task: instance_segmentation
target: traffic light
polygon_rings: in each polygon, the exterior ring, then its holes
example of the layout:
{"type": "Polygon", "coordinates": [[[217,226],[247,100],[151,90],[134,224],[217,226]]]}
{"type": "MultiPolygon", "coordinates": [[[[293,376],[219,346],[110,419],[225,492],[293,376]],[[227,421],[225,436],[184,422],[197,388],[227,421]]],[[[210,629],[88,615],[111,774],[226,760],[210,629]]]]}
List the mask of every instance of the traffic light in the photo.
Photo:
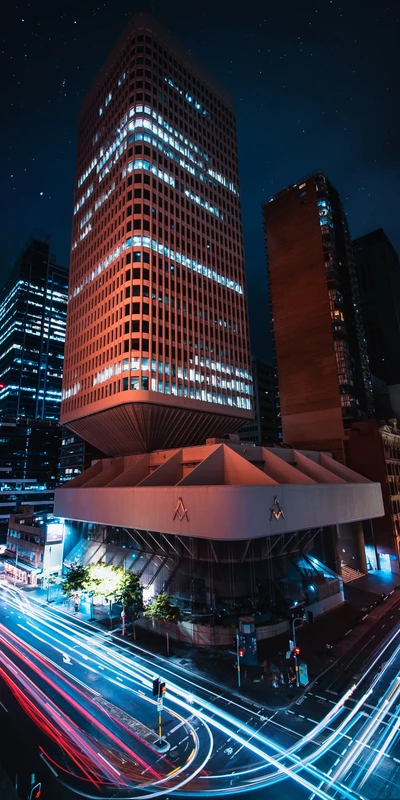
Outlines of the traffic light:
{"type": "Polygon", "coordinates": [[[165,695],[166,691],[166,685],[164,681],[160,681],[159,686],[159,698],[160,698],[165,695]]]}
{"type": "Polygon", "coordinates": [[[157,678],[153,679],[153,687],[152,692],[153,696],[159,696],[159,692],[160,680],[157,676],[157,678]]]}
{"type": "Polygon", "coordinates": [[[245,652],[246,652],[244,648],[240,648],[238,651],[238,653],[239,657],[243,657],[245,656],[245,652]]]}
{"type": "Polygon", "coordinates": [[[314,616],[312,611],[307,611],[306,614],[306,620],[309,625],[313,624],[314,622],[314,616]]]}
{"type": "Polygon", "coordinates": [[[41,783],[37,783],[34,787],[32,787],[29,800],[39,800],[40,797],[41,799],[41,783]]]}
{"type": "Polygon", "coordinates": [[[301,651],[299,647],[295,647],[293,651],[293,653],[295,656],[299,656],[301,651]]]}

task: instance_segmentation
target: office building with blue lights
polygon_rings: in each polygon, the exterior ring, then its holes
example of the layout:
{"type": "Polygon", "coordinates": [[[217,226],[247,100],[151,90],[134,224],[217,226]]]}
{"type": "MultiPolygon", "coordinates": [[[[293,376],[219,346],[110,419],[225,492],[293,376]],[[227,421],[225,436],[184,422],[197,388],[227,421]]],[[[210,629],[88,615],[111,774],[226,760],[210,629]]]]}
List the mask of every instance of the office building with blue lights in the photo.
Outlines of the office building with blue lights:
{"type": "Polygon", "coordinates": [[[55,488],[59,481],[59,469],[61,438],[59,422],[67,304],[68,270],[59,265],[51,252],[48,237],[36,232],[29,240],[15,262],[0,296],[0,536],[4,539],[7,530],[9,515],[23,509],[39,512],[52,512],[55,488]]]}
{"type": "Polygon", "coordinates": [[[10,275],[2,291],[0,302],[0,416],[59,420],[66,320],[68,284],[68,269],[57,264],[55,256],[51,254],[48,238],[35,233],[15,262],[10,275]]]}

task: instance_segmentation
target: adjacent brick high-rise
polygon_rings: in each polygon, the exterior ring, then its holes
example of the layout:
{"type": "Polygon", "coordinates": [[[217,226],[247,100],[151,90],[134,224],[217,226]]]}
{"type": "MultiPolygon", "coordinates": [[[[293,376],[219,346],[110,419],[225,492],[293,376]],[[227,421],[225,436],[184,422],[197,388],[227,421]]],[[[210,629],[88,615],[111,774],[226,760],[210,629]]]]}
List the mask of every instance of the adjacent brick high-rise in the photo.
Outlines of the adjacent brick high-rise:
{"type": "Polygon", "coordinates": [[[323,173],[317,172],[300,183],[286,188],[263,207],[276,356],[279,385],[283,441],[296,446],[330,450],[342,461],[345,421],[373,414],[372,389],[366,345],[360,309],[358,284],[347,220],[338,193],[323,173]]]}
{"type": "Polygon", "coordinates": [[[61,422],[110,456],[203,442],[206,437],[232,432],[252,417],[252,388],[249,350],[235,118],[231,98],[223,88],[148,15],[135,15],[85,100],[81,116],[74,209],[67,332],[61,422]]]}

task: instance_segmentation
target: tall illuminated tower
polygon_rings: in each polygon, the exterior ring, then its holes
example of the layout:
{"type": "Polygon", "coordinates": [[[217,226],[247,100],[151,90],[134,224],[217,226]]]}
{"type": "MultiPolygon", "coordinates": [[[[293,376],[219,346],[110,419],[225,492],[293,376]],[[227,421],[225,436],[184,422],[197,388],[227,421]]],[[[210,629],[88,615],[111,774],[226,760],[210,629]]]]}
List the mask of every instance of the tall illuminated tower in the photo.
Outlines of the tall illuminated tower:
{"type": "Polygon", "coordinates": [[[80,126],[74,207],[69,298],[61,422],[110,456],[203,442],[207,436],[220,436],[235,430],[252,417],[252,393],[235,119],[231,98],[223,88],[149,16],[140,13],[133,18],[90,91],[83,105],[80,126]]]}

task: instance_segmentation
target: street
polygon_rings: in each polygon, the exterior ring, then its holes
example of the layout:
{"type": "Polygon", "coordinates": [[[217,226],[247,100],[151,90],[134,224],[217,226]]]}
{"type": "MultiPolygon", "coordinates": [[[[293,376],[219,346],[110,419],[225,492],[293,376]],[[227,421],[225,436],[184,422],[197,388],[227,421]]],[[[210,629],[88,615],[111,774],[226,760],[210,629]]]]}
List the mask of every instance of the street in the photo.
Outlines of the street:
{"type": "Polygon", "coordinates": [[[242,695],[220,690],[210,682],[137,645],[119,640],[57,607],[43,605],[22,591],[3,584],[0,591],[0,671],[1,675],[0,724],[7,733],[4,758],[9,774],[23,797],[28,795],[32,772],[41,783],[43,800],[67,800],[74,797],[136,798],[176,794],[180,796],[244,795],[277,798],[285,791],[298,798],[400,798],[400,713],[400,602],[395,603],[349,654],[335,662],[330,669],[286,710],[269,710],[242,695]],[[158,676],[166,683],[161,746],[158,735],[157,699],[152,694],[153,680],[158,676]]]}

